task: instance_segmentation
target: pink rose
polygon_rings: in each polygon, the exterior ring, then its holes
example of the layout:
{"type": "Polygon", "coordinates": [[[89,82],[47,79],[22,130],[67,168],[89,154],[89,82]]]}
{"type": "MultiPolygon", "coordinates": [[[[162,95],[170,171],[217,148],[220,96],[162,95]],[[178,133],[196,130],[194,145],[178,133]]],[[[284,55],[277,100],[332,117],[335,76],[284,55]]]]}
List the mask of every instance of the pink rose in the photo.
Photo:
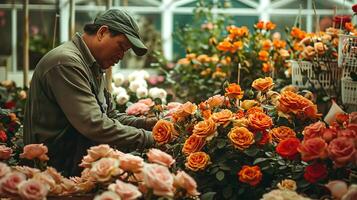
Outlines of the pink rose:
{"type": "Polygon", "coordinates": [[[87,155],[83,157],[81,163],[80,162],[79,166],[85,168],[90,168],[93,162],[97,161],[90,156],[91,155],[87,155]]]}
{"type": "Polygon", "coordinates": [[[155,195],[173,197],[174,193],[174,189],[173,185],[174,179],[168,168],[160,165],[154,164],[146,164],[144,168],[144,183],[146,187],[151,188],[152,188],[155,195]]]}
{"type": "Polygon", "coordinates": [[[171,102],[167,104],[167,109],[170,110],[175,110],[182,105],[182,103],[176,102],[171,102]]]}
{"type": "Polygon", "coordinates": [[[96,181],[101,182],[105,182],[109,181],[112,177],[112,176],[116,176],[120,174],[119,161],[119,160],[112,158],[101,158],[101,159],[93,163],[93,165],[91,169],[90,170],[91,175],[96,181]]]}
{"type": "Polygon", "coordinates": [[[337,137],[337,131],[335,129],[329,128],[327,130],[326,128],[323,132],[322,137],[327,143],[331,141],[332,140],[337,137]]]}
{"type": "Polygon", "coordinates": [[[50,192],[56,194],[60,194],[62,191],[61,187],[57,184],[53,177],[49,175],[49,174],[45,172],[41,172],[34,175],[32,179],[39,181],[43,184],[47,186],[50,192]]]}
{"type": "Polygon", "coordinates": [[[343,195],[347,193],[348,189],[346,182],[338,180],[333,180],[335,181],[330,181],[326,186],[330,191],[332,196],[336,198],[337,199],[341,199],[343,195]]]}
{"type": "Polygon", "coordinates": [[[11,172],[11,169],[7,164],[0,162],[0,178],[11,172]]]}
{"type": "Polygon", "coordinates": [[[25,158],[31,160],[36,159],[36,158],[42,161],[46,161],[49,160],[48,156],[46,155],[48,152],[48,148],[42,144],[28,144],[30,145],[26,145],[23,149],[23,153],[21,155],[20,153],[20,158],[25,158]]]}
{"type": "Polygon", "coordinates": [[[8,160],[11,156],[12,153],[12,149],[8,147],[7,147],[4,145],[0,145],[0,160],[8,160]]]}
{"type": "Polygon", "coordinates": [[[113,152],[115,150],[108,145],[106,144],[102,144],[100,145],[91,147],[88,151],[87,149],[88,154],[92,159],[96,161],[97,160],[104,157],[110,157],[110,156],[113,152]]]}
{"type": "Polygon", "coordinates": [[[144,162],[143,158],[129,154],[124,154],[120,159],[120,168],[124,170],[124,171],[128,171],[136,173],[140,172],[143,168],[144,166],[144,162]]]}
{"type": "Polygon", "coordinates": [[[356,151],[353,140],[348,138],[342,137],[335,139],[331,141],[328,147],[328,153],[331,159],[333,160],[336,167],[342,167],[348,163],[353,161],[354,160],[356,155],[356,151]]]}
{"type": "Polygon", "coordinates": [[[349,129],[355,131],[357,134],[357,123],[355,124],[349,124],[347,125],[347,129],[349,129]]]}
{"type": "Polygon", "coordinates": [[[102,193],[103,194],[98,195],[93,199],[95,200],[118,200],[120,199],[119,195],[118,195],[114,192],[110,191],[106,191],[102,193]]]}
{"type": "Polygon", "coordinates": [[[29,179],[29,180],[21,182],[18,187],[18,192],[20,196],[24,199],[29,200],[41,200],[46,199],[46,197],[48,193],[48,188],[39,181],[33,179],[29,179]]]}
{"type": "Polygon", "coordinates": [[[355,138],[357,138],[357,132],[354,131],[354,130],[347,128],[349,129],[341,129],[337,132],[337,136],[340,137],[355,138]]]}
{"type": "Polygon", "coordinates": [[[357,112],[352,112],[351,114],[350,112],[349,119],[349,123],[352,124],[357,124],[357,112]]]}
{"type": "Polygon", "coordinates": [[[147,113],[150,109],[151,108],[147,105],[143,103],[138,102],[136,103],[135,103],[131,105],[126,109],[126,113],[129,115],[135,115],[135,116],[139,115],[143,115],[147,113]]]}
{"type": "Polygon", "coordinates": [[[353,200],[357,199],[357,185],[354,184],[350,186],[347,192],[342,198],[341,200],[353,200]]]}
{"type": "Polygon", "coordinates": [[[170,167],[171,165],[175,163],[175,161],[172,157],[172,156],[158,149],[150,149],[148,153],[147,152],[148,161],[154,163],[160,164],[166,166],[166,167],[170,167]]]}
{"type": "Polygon", "coordinates": [[[0,183],[0,187],[2,192],[8,193],[13,195],[18,193],[18,185],[22,182],[26,180],[26,176],[24,174],[17,172],[11,172],[1,179],[0,183]]]}
{"type": "Polygon", "coordinates": [[[327,157],[327,152],[326,150],[328,145],[327,144],[322,138],[317,137],[315,138],[310,139],[306,140],[303,140],[301,144],[299,145],[298,150],[301,154],[302,160],[305,161],[309,161],[320,158],[322,159],[327,157]]]}
{"type": "Polygon", "coordinates": [[[135,200],[142,196],[142,195],[138,188],[135,186],[129,183],[126,183],[118,179],[118,181],[117,179],[114,185],[114,183],[109,185],[108,189],[111,191],[115,192],[119,195],[121,199],[126,200],[135,200]]]}
{"type": "Polygon", "coordinates": [[[28,177],[26,178],[31,178],[36,174],[42,172],[39,169],[33,168],[26,166],[14,166],[13,168],[17,171],[21,173],[26,175],[28,177]]]}
{"type": "Polygon", "coordinates": [[[174,185],[179,188],[185,189],[190,196],[197,196],[201,194],[197,191],[197,185],[194,179],[186,173],[183,171],[178,171],[174,179],[174,185]]]}
{"type": "Polygon", "coordinates": [[[323,133],[323,132],[326,128],[325,124],[323,122],[319,121],[315,123],[305,127],[303,133],[304,137],[304,141],[305,140],[317,137],[321,137],[323,133]]]}
{"type": "Polygon", "coordinates": [[[143,103],[150,107],[154,105],[155,105],[152,99],[151,98],[147,98],[145,99],[141,99],[137,102],[139,103],[143,103]]]}

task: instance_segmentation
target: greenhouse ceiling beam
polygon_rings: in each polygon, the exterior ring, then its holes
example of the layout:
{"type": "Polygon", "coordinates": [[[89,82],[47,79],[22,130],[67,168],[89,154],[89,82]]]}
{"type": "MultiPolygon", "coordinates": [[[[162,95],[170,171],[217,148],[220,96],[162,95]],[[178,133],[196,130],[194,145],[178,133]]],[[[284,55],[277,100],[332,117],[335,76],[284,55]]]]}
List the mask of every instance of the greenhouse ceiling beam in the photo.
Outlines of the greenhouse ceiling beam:
{"type": "Polygon", "coordinates": [[[260,5],[256,2],[252,0],[235,0],[249,6],[253,8],[258,8],[259,6],[260,5]]]}
{"type": "Polygon", "coordinates": [[[257,9],[258,11],[259,14],[260,12],[259,18],[260,20],[265,21],[270,21],[270,13],[269,13],[266,11],[270,8],[271,2],[270,0],[260,0],[260,3],[257,9]]]}
{"type": "MultiPolygon", "coordinates": [[[[56,5],[39,4],[32,4],[31,6],[31,3],[28,7],[29,10],[54,10],[56,9],[56,5]]],[[[6,9],[10,9],[14,7],[14,8],[18,9],[22,9],[22,4],[15,4],[14,6],[11,4],[0,4],[0,8],[6,9]]]]}
{"type": "Polygon", "coordinates": [[[172,39],[173,27],[173,8],[172,0],[162,0],[162,5],[160,8],[164,10],[162,10],[161,21],[161,35],[163,51],[164,56],[170,61],[173,59],[173,43],[172,39]]]}
{"type": "Polygon", "coordinates": [[[279,1],[275,1],[271,3],[270,8],[279,8],[281,7],[289,4],[296,1],[297,0],[277,0],[279,1]]]}
{"type": "Polygon", "coordinates": [[[329,2],[337,4],[340,6],[344,6],[346,8],[351,8],[354,4],[352,2],[341,0],[328,0],[329,2]]]}
{"type": "Polygon", "coordinates": [[[151,5],[156,6],[160,6],[162,3],[157,0],[142,0],[145,2],[151,5]]]}
{"type": "MultiPolygon", "coordinates": [[[[189,3],[195,2],[197,0],[168,0],[172,2],[166,5],[169,6],[173,9],[177,8],[178,7],[182,6],[189,3]]],[[[162,0],[164,1],[166,0],[162,0]]]]}

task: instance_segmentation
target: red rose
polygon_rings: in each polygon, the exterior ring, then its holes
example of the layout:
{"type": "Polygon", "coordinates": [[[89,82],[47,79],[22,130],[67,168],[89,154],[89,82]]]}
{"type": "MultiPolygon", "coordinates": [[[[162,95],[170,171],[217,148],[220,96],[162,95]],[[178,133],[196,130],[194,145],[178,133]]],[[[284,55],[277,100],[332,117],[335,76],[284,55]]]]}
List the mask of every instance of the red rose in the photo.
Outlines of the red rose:
{"type": "Polygon", "coordinates": [[[354,4],[352,7],[353,12],[357,13],[357,4],[354,4]]]}
{"type": "Polygon", "coordinates": [[[15,108],[16,104],[14,101],[9,101],[5,103],[4,108],[7,109],[11,109],[15,108]]]}
{"type": "Polygon", "coordinates": [[[284,140],[280,141],[276,148],[276,152],[282,157],[290,160],[294,160],[298,154],[298,150],[297,149],[300,144],[300,140],[296,138],[288,138],[284,140]]]}
{"type": "Polygon", "coordinates": [[[0,130],[0,141],[4,143],[7,141],[7,136],[5,132],[6,131],[0,130]]]}
{"type": "Polygon", "coordinates": [[[268,143],[271,143],[272,141],[272,137],[271,133],[264,131],[260,134],[262,134],[261,139],[258,141],[257,142],[258,145],[264,145],[268,143]]]}
{"type": "Polygon", "coordinates": [[[321,179],[325,178],[327,175],[328,174],[326,165],[325,165],[321,163],[315,163],[313,164],[308,166],[305,168],[304,179],[311,183],[314,183],[321,179]]]}

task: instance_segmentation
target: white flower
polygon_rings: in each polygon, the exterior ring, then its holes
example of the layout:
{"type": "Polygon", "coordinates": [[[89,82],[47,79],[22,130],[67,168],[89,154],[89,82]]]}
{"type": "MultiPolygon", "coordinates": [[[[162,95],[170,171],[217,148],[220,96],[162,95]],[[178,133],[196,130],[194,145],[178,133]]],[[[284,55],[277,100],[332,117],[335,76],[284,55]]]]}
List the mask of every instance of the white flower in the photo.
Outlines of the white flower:
{"type": "Polygon", "coordinates": [[[118,87],[122,85],[124,83],[125,79],[124,75],[120,73],[117,73],[113,75],[113,80],[116,87],[118,87]]]}
{"type": "Polygon", "coordinates": [[[136,91],[136,95],[139,99],[142,98],[146,97],[148,94],[148,89],[145,87],[139,87],[136,91]]]}
{"type": "Polygon", "coordinates": [[[136,90],[140,87],[147,87],[147,82],[145,80],[141,79],[137,79],[131,82],[130,83],[129,88],[132,92],[136,93],[136,90]]]}
{"type": "Polygon", "coordinates": [[[129,96],[129,95],[125,93],[121,93],[116,96],[116,101],[119,105],[123,105],[128,102],[130,97],[129,96]]]}
{"type": "Polygon", "coordinates": [[[112,94],[118,96],[116,95],[123,94],[121,93],[127,94],[127,92],[125,88],[121,87],[114,87],[116,86],[112,87],[112,94]]]}
{"type": "Polygon", "coordinates": [[[135,71],[130,74],[129,74],[128,78],[129,82],[131,82],[138,79],[144,79],[144,80],[148,79],[150,75],[149,74],[148,72],[144,70],[139,70],[141,71],[135,71]]]}
{"type": "Polygon", "coordinates": [[[160,88],[154,87],[155,88],[151,88],[149,91],[149,96],[153,98],[154,99],[159,98],[164,102],[166,101],[167,93],[165,90],[160,88]]]}

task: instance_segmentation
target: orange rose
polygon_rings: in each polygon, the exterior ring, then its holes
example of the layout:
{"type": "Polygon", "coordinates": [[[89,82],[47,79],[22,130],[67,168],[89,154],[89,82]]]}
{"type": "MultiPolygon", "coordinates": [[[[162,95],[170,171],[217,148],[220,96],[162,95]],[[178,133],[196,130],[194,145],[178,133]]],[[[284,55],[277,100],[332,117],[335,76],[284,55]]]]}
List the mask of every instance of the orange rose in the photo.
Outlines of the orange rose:
{"type": "Polygon", "coordinates": [[[298,150],[301,154],[301,157],[303,161],[309,161],[314,160],[319,158],[323,159],[327,157],[327,148],[328,146],[326,142],[321,138],[310,138],[312,139],[305,140],[299,145],[298,150]]]}
{"type": "Polygon", "coordinates": [[[263,63],[262,66],[262,71],[265,73],[270,73],[268,72],[272,71],[272,65],[269,63],[263,63]]]}
{"type": "Polygon", "coordinates": [[[351,22],[347,22],[346,24],[345,22],[345,29],[348,31],[352,31],[354,28],[353,24],[351,22]]]}
{"type": "Polygon", "coordinates": [[[241,150],[243,150],[249,148],[254,142],[254,134],[244,127],[235,127],[231,129],[232,130],[228,133],[228,137],[235,147],[241,150]]]}
{"type": "Polygon", "coordinates": [[[196,153],[191,153],[187,158],[185,165],[187,168],[193,171],[204,170],[209,163],[210,163],[210,159],[209,155],[204,152],[194,152],[196,153]]]}
{"type": "Polygon", "coordinates": [[[263,21],[259,21],[256,25],[255,23],[255,27],[258,29],[264,29],[264,22],[263,21]]]}
{"type": "Polygon", "coordinates": [[[269,116],[262,112],[255,112],[257,113],[250,114],[248,117],[249,123],[249,127],[255,130],[263,130],[269,128],[273,125],[273,121],[272,120],[269,116]]]}
{"type": "Polygon", "coordinates": [[[266,50],[269,51],[270,50],[272,46],[272,42],[268,39],[263,41],[262,42],[262,50],[266,50]]]}
{"type": "Polygon", "coordinates": [[[274,141],[278,143],[283,140],[287,139],[288,138],[294,138],[296,137],[296,133],[291,129],[289,127],[283,126],[279,126],[281,127],[274,128],[272,129],[270,133],[271,133],[274,141]]]}
{"type": "Polygon", "coordinates": [[[269,53],[267,51],[263,50],[261,50],[258,54],[259,58],[258,56],[259,60],[264,61],[268,61],[269,55],[269,53]]]}
{"type": "Polygon", "coordinates": [[[311,46],[307,46],[303,51],[301,54],[302,57],[309,60],[310,59],[314,57],[316,53],[315,50],[315,48],[311,46]]]}
{"type": "Polygon", "coordinates": [[[215,95],[211,97],[207,100],[206,99],[206,103],[210,106],[208,107],[211,108],[211,109],[217,107],[218,107],[224,104],[224,96],[219,95],[215,95]]]}
{"type": "Polygon", "coordinates": [[[327,50],[327,46],[321,42],[317,42],[315,43],[314,44],[314,48],[316,52],[320,55],[323,55],[327,50]]]}
{"type": "Polygon", "coordinates": [[[168,121],[162,119],[158,121],[153,128],[152,134],[155,141],[159,144],[165,144],[169,142],[177,133],[174,127],[174,124],[168,121]]]}
{"type": "Polygon", "coordinates": [[[208,120],[201,121],[197,123],[194,127],[193,132],[193,134],[197,134],[195,135],[206,138],[208,140],[212,139],[214,135],[216,132],[216,124],[212,119],[208,119],[208,120]]]}
{"type": "Polygon", "coordinates": [[[205,138],[194,134],[187,138],[183,146],[182,151],[184,154],[188,155],[190,154],[201,150],[205,143],[205,138]]]}
{"type": "Polygon", "coordinates": [[[233,46],[231,42],[227,41],[222,41],[224,42],[220,42],[217,46],[217,49],[221,51],[228,52],[226,51],[231,51],[231,50],[233,46]]]}
{"type": "Polygon", "coordinates": [[[259,112],[263,112],[263,108],[261,107],[256,106],[254,107],[253,107],[247,110],[246,115],[247,116],[248,116],[255,113],[259,112]]]}
{"type": "Polygon", "coordinates": [[[183,120],[187,117],[195,113],[197,109],[197,106],[188,101],[184,104],[180,105],[179,107],[172,115],[173,120],[178,122],[183,120]]]}
{"type": "Polygon", "coordinates": [[[47,146],[46,146],[42,144],[30,144],[25,146],[24,146],[22,155],[21,153],[20,156],[20,158],[25,158],[29,160],[38,159],[42,161],[46,161],[49,160],[48,155],[47,157],[48,150],[47,146]]]}
{"type": "Polygon", "coordinates": [[[189,65],[190,63],[190,61],[186,58],[182,58],[178,60],[177,64],[182,65],[189,65]]]}
{"type": "Polygon", "coordinates": [[[225,90],[226,91],[225,96],[227,96],[231,99],[235,98],[238,99],[242,99],[244,92],[245,91],[242,91],[240,86],[235,83],[231,83],[225,90]]]}
{"type": "Polygon", "coordinates": [[[262,178],[262,174],[259,166],[252,166],[244,165],[241,170],[240,170],[238,174],[239,178],[239,181],[246,183],[252,186],[255,186],[259,184],[262,178]]]}
{"type": "Polygon", "coordinates": [[[259,78],[253,81],[252,86],[255,89],[262,92],[266,92],[271,89],[272,89],[274,85],[273,80],[273,79],[269,77],[265,77],[263,80],[263,78],[259,78]]]}
{"type": "Polygon", "coordinates": [[[277,49],[285,48],[286,46],[286,42],[281,40],[274,40],[273,43],[274,48],[277,49]]]}
{"type": "Polygon", "coordinates": [[[214,122],[224,126],[225,127],[229,124],[231,119],[233,118],[233,114],[230,110],[226,109],[225,109],[221,111],[213,114],[212,117],[212,118],[214,122]]]}
{"type": "Polygon", "coordinates": [[[276,28],[276,24],[273,23],[269,21],[270,22],[268,22],[265,24],[266,30],[272,30],[276,28]]]}

